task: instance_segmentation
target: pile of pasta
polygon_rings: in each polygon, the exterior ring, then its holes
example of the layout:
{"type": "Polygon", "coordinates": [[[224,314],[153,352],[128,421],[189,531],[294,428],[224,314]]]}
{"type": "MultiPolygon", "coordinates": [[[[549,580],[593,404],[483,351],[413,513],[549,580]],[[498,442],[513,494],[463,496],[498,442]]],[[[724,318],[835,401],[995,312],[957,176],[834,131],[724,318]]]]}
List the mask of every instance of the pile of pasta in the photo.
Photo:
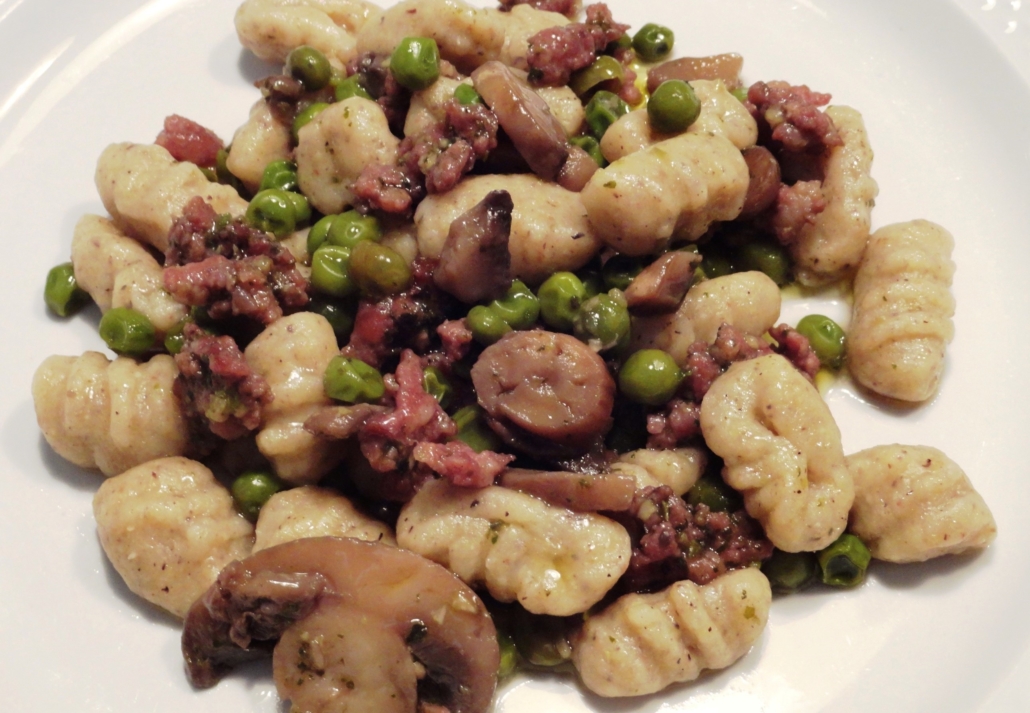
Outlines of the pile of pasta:
{"type": "MultiPolygon", "coordinates": [[[[500,654],[491,620],[474,589],[538,615],[580,618],[561,652],[588,689],[603,696],[645,695],[733,663],[750,649],[765,627],[773,590],[759,567],[734,568],[703,586],[685,579],[662,589],[608,596],[631,562],[632,542],[624,526],[598,512],[583,512],[500,485],[471,488],[432,478],[402,507],[396,526],[368,514],[326,483],[351,450],[305,429],[308,417],[331,404],[322,377],[341,346],[324,316],[300,310],[271,322],[244,348],[245,362],[268,383],[272,398],[254,435],[225,445],[202,463],[191,458],[191,428],[172,387],[179,371],[169,354],[111,358],[98,352],[48,358],[34,375],[33,394],[39,427],[54,450],[72,463],[107,475],[93,501],[100,541],[108,558],[133,592],[187,622],[184,650],[195,684],[211,683],[231,658],[202,632],[230,638],[220,607],[280,576],[310,594],[276,631],[275,676],[281,694],[299,710],[421,710],[480,711],[490,707],[500,654]],[[238,511],[220,473],[264,463],[291,487],[273,495],[253,523],[238,511]],[[428,677],[458,683],[430,704],[419,682],[428,677]]],[[[631,478],[636,489],[664,486],[683,497],[703,473],[703,450],[722,459],[722,475],[778,551],[819,552],[847,531],[861,539],[875,560],[917,562],[988,546],[997,530],[990,511],[959,466],[934,447],[893,444],[845,456],[835,421],[815,385],[778,353],[734,363],[714,381],[699,407],[704,446],[619,453],[609,471],[631,478]]],[[[440,258],[453,223],[494,190],[506,190],[514,203],[508,244],[513,275],[534,286],[556,272],[577,270],[602,252],[655,256],[671,244],[696,241],[714,224],[738,217],[749,186],[749,170],[740,153],[759,139],[755,121],[721,79],[693,81],[701,102],[700,119],[676,137],[655,134],[644,110],[631,111],[612,125],[600,146],[607,161],[577,193],[531,173],[467,176],[450,191],[426,196],[410,221],[392,227],[382,239],[407,259],[440,258]]],[[[804,284],[852,283],[854,299],[846,368],[871,397],[923,403],[936,394],[953,331],[952,236],[926,220],[886,226],[870,234],[872,153],[859,112],[836,105],[827,110],[843,141],[819,157],[825,206],[789,247],[796,276],[804,284]]],[[[190,313],[166,291],[161,261],[171,227],[192,199],[201,198],[220,214],[241,218],[249,206],[242,194],[157,145],[121,143],[103,151],[95,180],[108,217],[85,215],[75,229],[71,257],[76,281],[102,311],[128,307],[146,315],[161,336],[190,313]]],[[[492,60],[523,71],[530,36],[571,19],[524,3],[509,9],[476,9],[459,0],[407,0],[383,10],[361,0],[245,0],[235,19],[242,44],[262,59],[281,64],[297,46],[314,46],[340,71],[362,53],[389,54],[404,37],[433,37],[444,59],[465,72],[492,60]]],[[[399,140],[376,101],[355,96],[329,106],[293,139],[262,97],[233,138],[226,166],[249,194],[257,191],[268,163],[295,160],[301,190],[319,212],[332,215],[355,203],[352,185],[369,162],[396,162],[399,140]]],[[[760,338],[780,319],[780,289],[761,272],[742,272],[695,282],[675,310],[633,320],[632,348],[660,348],[683,367],[692,343],[714,343],[723,324],[760,338]]],[[[443,104],[467,78],[459,72],[413,94],[404,129],[408,135],[439,119],[443,104]]],[[[567,86],[539,92],[570,136],[583,125],[583,105],[567,86]]],[[[281,240],[305,271],[308,228],[281,240]]],[[[233,645],[248,650],[252,631],[233,645]]]]}

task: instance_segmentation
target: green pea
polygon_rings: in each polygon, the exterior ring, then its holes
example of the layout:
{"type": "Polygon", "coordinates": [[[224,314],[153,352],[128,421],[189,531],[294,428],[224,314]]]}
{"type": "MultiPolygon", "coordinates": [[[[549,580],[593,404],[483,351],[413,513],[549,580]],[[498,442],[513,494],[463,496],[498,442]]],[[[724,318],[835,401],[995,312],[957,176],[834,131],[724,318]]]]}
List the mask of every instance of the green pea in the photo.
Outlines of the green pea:
{"type": "Polygon", "coordinates": [[[476,405],[470,405],[460,409],[453,414],[452,419],[458,428],[457,439],[465,443],[478,453],[487,450],[497,450],[502,446],[497,436],[485,423],[482,416],[482,409],[476,405]]]}
{"type": "Polygon", "coordinates": [[[291,203],[294,210],[295,222],[297,229],[307,224],[310,220],[312,213],[308,199],[303,195],[299,193],[290,191],[284,191],[286,197],[291,203]]]}
{"type": "Polygon", "coordinates": [[[296,170],[296,164],[288,160],[277,160],[269,163],[264,169],[259,190],[278,189],[285,191],[298,191],[298,180],[296,170]]]}
{"type": "Polygon", "coordinates": [[[353,294],[358,289],[352,274],[350,265],[352,256],[350,250],[341,246],[323,245],[314,252],[311,259],[312,267],[310,281],[313,289],[326,295],[339,298],[353,294]]]}
{"type": "Polygon", "coordinates": [[[571,77],[568,86],[581,98],[598,85],[604,82],[613,80],[622,81],[624,72],[622,64],[611,55],[601,55],[589,66],[574,73],[571,77]]]}
{"type": "Polygon", "coordinates": [[[627,289],[634,279],[643,269],[644,265],[641,258],[619,254],[609,258],[602,268],[602,276],[606,289],[616,289],[623,290],[627,289]]]}
{"type": "Polygon", "coordinates": [[[782,286],[790,282],[791,272],[790,260],[787,252],[781,245],[765,241],[755,241],[743,244],[735,250],[735,261],[739,269],[743,271],[755,270],[764,273],[778,285],[782,286]]]}
{"type": "Polygon", "coordinates": [[[315,296],[308,302],[307,310],[321,315],[328,321],[334,332],[338,342],[342,344],[347,340],[353,328],[354,322],[354,307],[347,302],[323,296],[315,296]]]}
{"type": "Polygon", "coordinates": [[[862,582],[871,559],[871,554],[862,541],[856,536],[845,533],[832,544],[818,553],[818,561],[822,574],[822,580],[824,584],[837,587],[852,587],[862,582]]]}
{"type": "Polygon", "coordinates": [[[255,195],[248,206],[245,217],[248,224],[255,228],[271,233],[278,238],[284,238],[295,231],[297,223],[297,211],[294,201],[290,196],[289,192],[277,189],[266,189],[255,195]]]}
{"type": "Polygon", "coordinates": [[[482,104],[482,98],[471,84],[462,83],[457,86],[454,91],[454,98],[462,105],[482,104]]]}
{"type": "Polygon", "coordinates": [[[728,257],[720,252],[713,251],[711,252],[705,252],[699,270],[702,271],[705,279],[713,279],[731,274],[735,271],[735,267],[728,257]]]}
{"type": "Polygon", "coordinates": [[[669,28],[653,23],[649,23],[641,27],[633,37],[633,47],[639,57],[646,62],[657,62],[671,53],[674,43],[674,32],[669,28]]]}
{"type": "Polygon", "coordinates": [[[786,593],[799,591],[813,583],[819,575],[819,567],[817,558],[814,553],[808,552],[789,553],[776,549],[771,557],[762,564],[761,569],[768,579],[773,590],[786,593]]]}
{"type": "Polygon", "coordinates": [[[171,356],[179,353],[185,345],[185,338],[183,334],[185,326],[194,321],[188,316],[181,319],[166,332],[163,344],[166,350],[171,356]]]}
{"type": "Polygon", "coordinates": [[[149,318],[137,311],[129,308],[112,308],[105,313],[99,322],[99,334],[109,348],[120,354],[138,356],[153,348],[156,338],[156,331],[149,318]]]}
{"type": "Polygon", "coordinates": [[[581,307],[574,322],[574,333],[576,337],[586,342],[593,348],[598,351],[624,347],[629,341],[631,323],[625,297],[619,290],[614,289],[588,299],[581,307]]]}
{"type": "Polygon", "coordinates": [[[540,313],[545,323],[550,327],[557,330],[568,332],[572,330],[575,318],[581,304],[587,300],[586,288],[581,280],[574,274],[570,272],[558,272],[551,275],[539,288],[540,313]]]}
{"type": "Polygon", "coordinates": [[[742,507],[742,501],[739,494],[724,482],[722,478],[717,475],[705,475],[700,478],[688,492],[685,497],[686,501],[692,505],[705,504],[711,511],[726,512],[732,512],[738,510],[742,507]]]}
{"type": "Polygon", "coordinates": [[[748,89],[745,87],[738,87],[730,91],[731,93],[739,102],[744,103],[747,101],[748,93],[748,89]]]}
{"type": "Polygon", "coordinates": [[[436,399],[442,408],[448,408],[452,399],[453,391],[453,387],[441,370],[433,366],[425,367],[423,374],[423,387],[425,391],[436,399]]]}
{"type": "Polygon", "coordinates": [[[77,285],[72,263],[68,262],[55,266],[49,270],[46,278],[44,290],[44,300],[48,308],[56,314],[62,317],[66,317],[72,315],[88,302],[89,295],[77,285]]]}
{"type": "Polygon", "coordinates": [[[350,262],[350,274],[363,295],[374,298],[379,298],[402,292],[411,285],[412,274],[408,263],[398,252],[387,246],[368,240],[360,240],[352,248],[350,262]]]}
{"type": "Polygon", "coordinates": [[[266,471],[250,471],[242,474],[233,480],[230,490],[237,510],[252,522],[256,521],[262,508],[274,494],[284,489],[285,485],[281,480],[271,473],[266,471]]]}
{"type": "Polygon", "coordinates": [[[500,651],[500,660],[498,672],[498,678],[503,679],[513,674],[518,666],[518,651],[511,635],[504,631],[497,630],[497,640],[500,651]]]}
{"type": "Polygon", "coordinates": [[[353,209],[332,217],[333,218],[326,234],[326,240],[331,244],[346,247],[353,249],[360,241],[366,240],[377,242],[381,239],[382,233],[378,219],[372,215],[363,215],[353,209]]]}
{"type": "Polygon", "coordinates": [[[216,155],[215,174],[217,182],[234,187],[241,195],[244,190],[242,182],[233,174],[228,170],[227,161],[229,154],[229,148],[219,149],[216,155]]]}
{"type": "Polygon", "coordinates": [[[609,127],[622,116],[629,112],[629,108],[626,102],[613,93],[605,90],[601,90],[595,93],[585,108],[585,118],[588,126],[595,137],[600,140],[609,127]]]}
{"type": "Polygon", "coordinates": [[[590,268],[591,269],[581,270],[578,274],[583,283],[586,293],[586,298],[589,299],[605,291],[605,285],[600,269],[590,268]]]}
{"type": "Polygon", "coordinates": [[[506,334],[512,331],[512,327],[490,306],[479,305],[472,308],[466,317],[466,323],[473,335],[474,340],[483,345],[493,344],[506,334]]]}
{"type": "Polygon", "coordinates": [[[362,76],[359,74],[355,74],[340,81],[335,87],[335,100],[339,102],[352,97],[356,96],[373,101],[373,98],[364,85],[362,76]]]}
{"type": "Polygon", "coordinates": [[[330,361],[324,375],[323,382],[325,393],[329,398],[347,403],[367,403],[379,400],[385,394],[385,387],[382,376],[376,368],[359,359],[337,356],[330,361]]]}
{"type": "Polygon", "coordinates": [[[626,361],[620,370],[618,380],[620,391],[628,398],[636,402],[655,406],[667,403],[675,394],[684,377],[683,372],[669,354],[659,349],[645,349],[633,353],[626,361]]]}
{"type": "Polygon", "coordinates": [[[647,103],[647,110],[651,125],[658,132],[667,134],[683,132],[699,118],[701,105],[692,87],[683,80],[674,79],[665,81],[655,89],[647,103]]]}
{"type": "Polygon", "coordinates": [[[330,105],[323,102],[315,102],[306,107],[295,116],[291,126],[291,133],[294,143],[299,142],[299,131],[306,125],[312,121],[315,117],[330,105]]]}
{"type": "Polygon", "coordinates": [[[581,148],[602,168],[608,165],[607,159],[605,159],[601,150],[600,144],[596,138],[592,136],[580,136],[569,139],[570,143],[581,148]]]}
{"type": "Polygon", "coordinates": [[[534,666],[551,667],[562,665],[568,661],[569,652],[567,624],[563,618],[526,614],[520,617],[519,625],[513,628],[512,632],[520,657],[534,666]]]}
{"type": "Polygon", "coordinates": [[[799,333],[806,337],[819,359],[822,366],[833,369],[838,369],[843,365],[846,352],[846,335],[844,331],[835,321],[824,315],[814,314],[802,318],[798,323],[796,328],[799,333]]]}
{"type": "Polygon", "coordinates": [[[399,84],[413,91],[425,89],[434,83],[439,75],[439,52],[436,41],[431,38],[421,37],[408,37],[401,40],[392,54],[390,60],[390,71],[399,84]]]}
{"type": "Polygon", "coordinates": [[[535,324],[540,312],[540,304],[538,299],[524,283],[518,280],[514,280],[505,297],[493,301],[489,307],[514,330],[521,330],[530,328],[535,324]]]}
{"type": "Polygon", "coordinates": [[[332,69],[330,63],[323,53],[311,46],[303,45],[292,50],[287,57],[285,68],[285,73],[300,81],[308,91],[316,91],[326,86],[332,77],[332,69]]]}

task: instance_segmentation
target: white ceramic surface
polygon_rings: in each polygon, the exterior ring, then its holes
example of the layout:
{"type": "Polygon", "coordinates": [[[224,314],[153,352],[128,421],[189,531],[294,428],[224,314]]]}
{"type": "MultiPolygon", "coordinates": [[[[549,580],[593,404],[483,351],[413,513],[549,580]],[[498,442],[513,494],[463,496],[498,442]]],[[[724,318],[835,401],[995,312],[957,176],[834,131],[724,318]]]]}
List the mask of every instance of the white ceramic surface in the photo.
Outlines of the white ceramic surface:
{"type": "MultiPolygon", "coordinates": [[[[775,601],[767,631],[749,655],[726,671],[652,698],[614,703],[584,695],[565,679],[516,679],[501,690],[497,713],[550,711],[891,712],[988,713],[1030,710],[1025,681],[1030,674],[1030,537],[1026,523],[1030,497],[1027,467],[1030,330],[1030,199],[1030,6],[993,0],[609,0],[617,19],[635,24],[657,19],[676,29],[678,54],[744,53],[746,80],[783,79],[811,86],[863,111],[875,150],[874,174],[880,185],[875,226],[923,216],[947,226],[956,236],[957,333],[939,397],[922,408],[898,413],[869,403],[843,382],[827,393],[849,452],[883,442],[925,443],[942,448],[963,465],[995,513],[1001,534],[984,555],[906,567],[876,565],[864,586],[845,593],[817,591],[775,601]]],[[[176,623],[133,597],[105,561],[96,538],[89,502],[101,476],[71,467],[51,452],[36,429],[29,389],[32,372],[47,355],[102,348],[93,311],[64,322],[47,315],[40,295],[47,268],[68,259],[72,228],[83,212],[104,212],[91,181],[96,158],[111,141],[152,141],[167,114],[182,113],[229,137],[258,95],[250,83],[269,69],[240,50],[231,25],[236,0],[0,0],[0,240],[13,251],[0,262],[4,328],[0,362],[0,685],[5,709],[22,713],[269,712],[278,710],[268,666],[254,665],[205,693],[191,691],[182,673],[176,623]]],[[[820,300],[790,303],[784,316],[793,321],[820,300]]],[[[842,302],[818,305],[844,315],[842,302]]]]}

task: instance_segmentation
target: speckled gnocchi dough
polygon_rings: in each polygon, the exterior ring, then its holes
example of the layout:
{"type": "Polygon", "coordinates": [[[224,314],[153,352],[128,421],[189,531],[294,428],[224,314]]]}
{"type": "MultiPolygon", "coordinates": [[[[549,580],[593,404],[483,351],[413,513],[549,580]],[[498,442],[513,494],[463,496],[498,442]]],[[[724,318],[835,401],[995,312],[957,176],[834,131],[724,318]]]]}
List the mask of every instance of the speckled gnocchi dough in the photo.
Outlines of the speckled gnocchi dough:
{"type": "Polygon", "coordinates": [[[325,214],[337,214],[354,201],[351,187],[366,165],[378,163],[393,165],[397,161],[399,141],[391,132],[384,112],[375,102],[359,97],[351,97],[326,108],[300,130],[298,146],[295,151],[299,186],[314,207],[325,214]]]}
{"type": "Polygon", "coordinates": [[[598,695],[612,697],[643,695],[659,691],[672,684],[695,680],[703,670],[725,668],[747,653],[766,626],[771,598],[770,584],[760,570],[748,568],[729,572],[702,587],[685,580],[653,594],[627,594],[603,612],[590,616],[573,640],[572,660],[585,686],[598,695]]]}
{"type": "Polygon", "coordinates": [[[289,483],[301,485],[316,482],[343,458],[343,451],[339,445],[309,433],[303,427],[305,420],[320,408],[332,403],[324,393],[323,377],[330,360],[339,353],[335,335],[328,321],[320,315],[309,312],[300,312],[279,319],[271,324],[248,345],[244,353],[248,365],[267,381],[274,398],[271,404],[264,406],[261,429],[256,438],[257,448],[270,461],[278,476],[289,483]]]}
{"type": "Polygon", "coordinates": [[[256,193],[260,186],[265,167],[273,161],[290,159],[292,151],[290,128],[274,117],[267,101],[261,99],[253,105],[247,121],[235,131],[226,162],[226,166],[230,172],[242,182],[249,191],[256,193]]]}
{"type": "Polygon", "coordinates": [[[172,388],[178,372],[170,355],[156,355],[143,364],[122,356],[111,362],[100,352],[87,352],[79,357],[51,356],[40,365],[33,378],[32,390],[38,424],[49,444],[62,457],[81,467],[98,469],[106,475],[115,475],[141,463],[164,456],[182,455],[188,448],[187,426],[172,388]]]}
{"type": "Polygon", "coordinates": [[[706,452],[700,448],[687,447],[670,449],[640,449],[621,454],[611,466],[612,472],[625,474],[635,478],[638,488],[666,485],[677,495],[682,495],[692,488],[702,474],[707,463],[706,452]]]}
{"type": "Polygon", "coordinates": [[[910,402],[924,401],[935,393],[943,371],[946,346],[954,336],[953,316],[956,304],[950,290],[955,267],[951,259],[954,240],[944,228],[923,219],[882,227],[872,236],[854,282],[854,302],[852,322],[848,335],[848,369],[860,384],[881,395],[910,402]]]}
{"type": "Polygon", "coordinates": [[[77,285],[88,293],[103,312],[113,307],[133,309],[145,315],[160,334],[166,332],[187,315],[189,308],[175,301],[164,288],[162,267],[146,248],[137,241],[125,235],[108,219],[92,215],[85,215],[77,223],[72,242],[71,257],[77,285]]]}
{"type": "Polygon", "coordinates": [[[235,24],[240,43],[264,61],[283,64],[291,50],[302,45],[309,45],[321,51],[333,65],[341,69],[357,55],[355,34],[372,17],[379,14],[379,9],[375,4],[361,0],[245,0],[236,11],[235,24]]]}
{"type": "Polygon", "coordinates": [[[457,488],[444,480],[429,481],[403,509],[397,525],[397,544],[445,566],[470,585],[482,583],[498,601],[517,601],[529,612],[562,616],[584,612],[605,595],[629,566],[630,538],[622,526],[599,515],[577,513],[545,503],[529,495],[497,486],[480,489],[457,488]]]}
{"type": "Polygon", "coordinates": [[[119,143],[108,146],[99,158],[95,175],[95,182],[103,204],[120,230],[152,246],[163,253],[168,245],[168,233],[174,221],[182,215],[184,206],[192,198],[200,196],[218,213],[228,213],[236,217],[244,215],[248,205],[231,186],[211,182],[195,164],[188,162],[177,162],[165,148],[152,144],[119,143]]]}
{"type": "Polygon", "coordinates": [[[478,203],[491,191],[504,190],[509,192],[514,204],[509,242],[512,270],[516,276],[532,284],[540,283],[555,271],[579,269],[600,251],[601,244],[588,221],[579,195],[529,174],[512,175],[485,175],[465,178],[450,192],[428,196],[416,209],[415,218],[420,254],[430,258],[438,258],[446,241],[451,223],[478,203]]]}
{"type": "Polygon", "coordinates": [[[847,467],[854,480],[856,497],[851,512],[849,529],[867,545],[875,558],[892,562],[917,562],[948,554],[955,554],[986,547],[995,537],[997,528],[989,508],[960,467],[943,453],[933,447],[896,445],[877,446],[847,457],[847,467]]]}
{"type": "Polygon", "coordinates": [[[211,586],[224,566],[250,554],[253,531],[251,524],[234,509],[232,497],[204,465],[186,458],[175,457],[155,460],[142,464],[104,482],[94,497],[93,506],[100,542],[108,558],[132,592],[182,619],[196,599],[211,586]]]}
{"type": "Polygon", "coordinates": [[[839,431],[830,412],[815,387],[782,356],[774,354],[733,364],[713,385],[702,401],[700,423],[707,446],[724,460],[723,479],[742,494],[747,512],[761,523],[769,540],[779,549],[790,552],[819,550],[831,544],[844,530],[854,497],[853,485],[844,460],[839,431]]]}
{"type": "MultiPolygon", "coordinates": [[[[686,133],[719,135],[725,137],[741,150],[751,147],[756,143],[758,135],[757,123],[741,102],[731,94],[722,80],[691,80],[690,85],[694,90],[701,107],[697,120],[687,128],[686,133]]],[[[648,112],[643,108],[628,113],[619,118],[604,134],[601,141],[602,155],[611,162],[670,137],[652,130],[648,112]]]]}
{"type": "Polygon", "coordinates": [[[359,55],[368,52],[388,56],[405,37],[430,37],[436,41],[442,57],[457,66],[459,70],[468,73],[487,61],[496,60],[521,69],[527,69],[528,39],[540,30],[569,23],[568,19],[557,13],[542,11],[529,6],[517,6],[507,13],[495,8],[476,8],[460,0],[405,0],[386,9],[362,28],[357,37],[359,55]]]}
{"type": "Polygon", "coordinates": [[[630,154],[595,172],[581,194],[590,222],[601,239],[611,248],[630,255],[648,255],[662,250],[673,240],[694,240],[700,237],[713,222],[733,220],[742,209],[749,182],[748,168],[739,150],[725,136],[685,133],[630,154]]]}
{"type": "Polygon", "coordinates": [[[836,127],[843,141],[842,146],[832,148],[822,161],[823,180],[821,189],[827,208],[801,230],[798,238],[790,247],[797,280],[805,285],[817,285],[835,281],[851,274],[859,264],[869,236],[872,206],[878,193],[877,182],[870,176],[873,154],[861,115],[857,110],[844,106],[830,106],[826,111],[836,127]]]}
{"type": "Polygon", "coordinates": [[[752,271],[732,274],[700,282],[691,287],[677,311],[672,314],[633,318],[632,349],[657,348],[666,351],[682,366],[686,364],[689,347],[696,341],[714,343],[720,326],[730,324],[748,335],[760,336],[774,326],[779,318],[781,306],[781,293],[775,282],[763,273],[752,271]]]}
{"type": "Polygon", "coordinates": [[[345,537],[396,544],[392,530],[389,526],[359,511],[347,498],[335,491],[314,486],[303,486],[282,491],[273,495],[261,509],[256,523],[254,552],[286,542],[304,538],[327,536],[345,537]]]}

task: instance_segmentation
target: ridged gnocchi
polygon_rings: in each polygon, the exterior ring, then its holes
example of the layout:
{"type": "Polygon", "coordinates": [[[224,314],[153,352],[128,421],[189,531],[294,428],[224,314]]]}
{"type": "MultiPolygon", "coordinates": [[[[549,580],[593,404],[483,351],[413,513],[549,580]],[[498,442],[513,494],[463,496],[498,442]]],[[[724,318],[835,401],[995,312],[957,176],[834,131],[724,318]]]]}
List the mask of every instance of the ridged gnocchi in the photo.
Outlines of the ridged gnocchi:
{"type": "Polygon", "coordinates": [[[778,548],[787,552],[816,551],[828,546],[844,531],[854,496],[853,484],[845,462],[838,429],[829,410],[814,386],[783,357],[775,354],[733,364],[713,385],[702,400],[700,424],[707,446],[724,460],[723,479],[742,494],[747,512],[762,524],[767,537],[778,548]]]}
{"type": "Polygon", "coordinates": [[[854,109],[844,106],[831,106],[826,109],[844,144],[831,148],[820,162],[823,176],[821,191],[826,202],[826,208],[800,230],[799,238],[790,246],[797,280],[806,285],[820,285],[850,275],[860,263],[869,235],[872,209],[879,187],[870,174],[873,154],[861,114],[854,109]]]}
{"type": "Polygon", "coordinates": [[[338,213],[355,200],[350,187],[366,165],[378,163],[393,165],[397,161],[399,141],[391,132],[384,111],[374,102],[361,97],[351,97],[324,109],[299,131],[299,141],[295,153],[299,186],[315,208],[326,214],[338,213]]]}
{"type": "Polygon", "coordinates": [[[323,375],[329,363],[338,352],[335,335],[328,321],[320,315],[309,312],[300,312],[279,319],[271,324],[248,345],[244,353],[247,363],[267,381],[274,398],[264,409],[261,428],[256,439],[258,449],[272,464],[278,476],[289,483],[302,485],[317,482],[342,458],[343,452],[336,443],[318,437],[304,430],[304,421],[320,408],[331,403],[324,392],[323,375]]]}
{"type": "Polygon", "coordinates": [[[674,240],[697,240],[714,221],[731,221],[741,213],[749,182],[748,168],[739,150],[724,136],[686,133],[625,156],[593,174],[581,194],[591,225],[608,247],[623,253],[636,256],[658,252],[674,240]]]}
{"type": "MultiPolygon", "coordinates": [[[[754,145],[758,137],[757,123],[741,102],[731,93],[721,79],[709,80],[700,79],[690,81],[701,107],[697,120],[687,128],[686,133],[721,135],[732,142],[738,149],[743,150],[754,145]]],[[[670,137],[652,130],[648,112],[644,110],[636,110],[623,115],[605,132],[601,140],[601,152],[610,163],[670,137]]]]}
{"type": "Polygon", "coordinates": [[[526,494],[496,486],[479,489],[460,488],[442,480],[429,481],[403,509],[397,524],[397,544],[443,565],[469,584],[484,584],[494,598],[504,602],[516,601],[532,613],[563,616],[584,612],[601,599],[625,571],[630,561],[630,539],[624,527],[599,515],[579,513],[551,505],[526,494]]]}
{"type": "Polygon", "coordinates": [[[531,284],[538,283],[555,271],[579,269],[600,251],[601,244],[588,221],[579,195],[529,174],[470,176],[449,192],[428,196],[414,213],[420,253],[428,258],[439,258],[446,241],[451,223],[481,201],[489,193],[496,190],[505,190],[511,195],[514,207],[508,244],[513,274],[531,284]]]}
{"type": "Polygon", "coordinates": [[[700,448],[685,447],[670,449],[641,449],[621,454],[611,466],[612,472],[633,476],[637,481],[637,488],[662,485],[669,486],[676,495],[683,495],[695,484],[702,474],[707,463],[706,452],[700,448]]]}
{"type": "Polygon", "coordinates": [[[113,307],[134,309],[147,317],[159,333],[165,333],[187,315],[188,308],[176,301],[164,288],[162,267],[148,250],[137,241],[125,235],[108,219],[92,215],[85,215],[77,223],[72,242],[71,257],[77,285],[88,293],[103,313],[113,307]]]}
{"type": "Polygon", "coordinates": [[[955,554],[986,547],[996,537],[997,527],[989,508],[960,467],[938,449],[926,446],[910,446],[894,444],[875,447],[847,456],[847,467],[854,481],[855,499],[850,515],[849,529],[868,546],[873,557],[892,562],[917,562],[948,554],[955,554]]]}
{"type": "Polygon", "coordinates": [[[944,228],[924,219],[881,227],[871,237],[854,282],[854,303],[852,321],[848,336],[848,364],[850,372],[860,384],[881,395],[909,402],[926,401],[936,392],[944,368],[945,350],[954,335],[953,317],[955,302],[950,290],[955,267],[951,259],[954,240],[944,228]]]}
{"type": "Polygon", "coordinates": [[[666,351],[682,366],[686,363],[689,348],[695,341],[714,342],[723,323],[732,325],[746,334],[759,336],[775,325],[780,316],[781,296],[779,288],[773,280],[761,272],[751,271],[732,274],[700,282],[690,289],[675,313],[645,317],[638,317],[633,320],[632,349],[657,348],[666,351]]]}
{"type": "Polygon", "coordinates": [[[176,161],[165,148],[152,144],[119,143],[108,146],[101,155],[96,166],[95,183],[104,205],[119,230],[152,246],[162,253],[168,248],[168,234],[174,220],[182,215],[184,206],[192,198],[200,196],[219,213],[227,213],[238,218],[245,213],[248,203],[230,186],[211,182],[194,163],[176,161]]]}
{"type": "Polygon", "coordinates": [[[187,424],[173,392],[173,383],[178,373],[172,357],[158,354],[143,364],[122,356],[112,362],[99,352],[87,352],[78,357],[52,355],[40,365],[33,378],[32,391],[38,423],[48,443],[62,457],[81,467],[98,469],[107,476],[116,475],[134,466],[160,457],[183,455],[189,447],[187,424]]]}
{"type": "Polygon", "coordinates": [[[256,193],[260,186],[265,167],[273,161],[289,159],[292,153],[290,128],[275,118],[266,100],[261,99],[251,108],[248,120],[234,133],[226,161],[226,166],[231,173],[240,180],[249,191],[256,193]]]}
{"type": "Polygon", "coordinates": [[[725,668],[743,656],[760,636],[767,622],[771,596],[770,583],[758,569],[748,568],[728,572],[703,587],[685,579],[653,594],[627,594],[603,611],[588,618],[573,640],[572,660],[585,686],[598,695],[612,697],[643,695],[659,691],[674,683],[695,680],[703,670],[725,668]]]}
{"type": "Polygon", "coordinates": [[[395,544],[392,528],[360,511],[344,496],[333,490],[309,485],[281,491],[273,495],[261,508],[255,529],[254,552],[286,542],[303,538],[327,536],[344,537],[395,544]]]}
{"type": "Polygon", "coordinates": [[[171,457],[146,462],[104,482],[94,497],[93,508],[100,542],[109,560],[131,591],[182,619],[196,599],[211,586],[224,566],[250,554],[254,527],[235,509],[230,494],[201,463],[180,457],[171,457]]]}
{"type": "Polygon", "coordinates": [[[236,11],[235,25],[241,44],[263,60],[283,64],[291,50],[302,45],[309,45],[319,50],[336,66],[341,69],[356,56],[356,33],[371,18],[379,14],[378,6],[364,0],[245,0],[236,11]]]}

